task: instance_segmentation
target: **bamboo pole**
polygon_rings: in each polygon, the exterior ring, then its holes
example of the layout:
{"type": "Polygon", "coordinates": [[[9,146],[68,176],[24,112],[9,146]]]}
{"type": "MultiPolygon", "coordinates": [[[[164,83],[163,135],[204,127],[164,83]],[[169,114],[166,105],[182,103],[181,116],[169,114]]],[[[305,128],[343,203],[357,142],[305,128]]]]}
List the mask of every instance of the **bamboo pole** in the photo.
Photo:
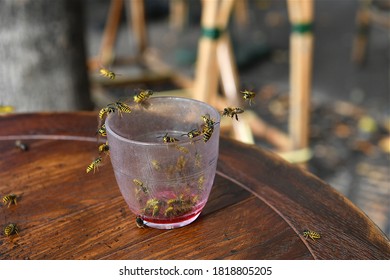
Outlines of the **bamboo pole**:
{"type": "MultiPolygon", "coordinates": [[[[217,61],[223,86],[228,103],[233,104],[236,106],[242,106],[242,99],[238,98],[239,82],[238,72],[230,40],[230,36],[227,32],[223,32],[218,39],[217,46],[217,61]]],[[[218,26],[222,29],[226,29],[232,12],[236,1],[234,0],[221,0],[220,10],[218,16],[218,26]]]]}
{"type": "Polygon", "coordinates": [[[188,5],[187,0],[170,0],[169,6],[170,8],[170,15],[169,19],[170,27],[175,30],[178,31],[182,31],[187,21],[188,17],[188,5]]]}
{"type": "MultiPolygon", "coordinates": [[[[226,100],[229,107],[238,107],[242,108],[243,103],[241,99],[238,94],[239,90],[239,80],[237,72],[236,67],[234,56],[232,50],[230,40],[228,34],[224,34],[220,39],[218,43],[217,55],[221,78],[226,100]]],[[[234,138],[240,141],[245,143],[254,144],[254,139],[250,128],[248,122],[241,118],[240,121],[233,121],[232,125],[233,133],[234,138]]]]}
{"type": "Polygon", "coordinates": [[[289,125],[289,133],[291,140],[291,150],[305,149],[309,144],[309,126],[311,79],[312,75],[313,36],[311,30],[313,18],[313,0],[288,0],[288,7],[289,17],[292,24],[292,32],[290,36],[290,102],[289,125]]]}
{"type": "MultiPolygon", "coordinates": [[[[128,0],[127,11],[128,18],[131,18],[131,26],[129,26],[129,30],[132,30],[135,39],[137,44],[137,56],[142,56],[147,47],[147,39],[146,24],[145,15],[144,0],[128,0]]],[[[127,22],[130,23],[130,21],[127,22]]]]}
{"type": "Polygon", "coordinates": [[[100,63],[106,67],[111,64],[114,58],[114,51],[113,51],[116,39],[118,29],[120,21],[120,16],[122,11],[123,5],[123,0],[111,0],[108,14],[107,19],[103,33],[99,54],[100,63]]]}
{"type": "MultiPolygon", "coordinates": [[[[217,52],[218,66],[219,66],[222,83],[227,101],[228,105],[234,107],[242,107],[243,103],[238,94],[239,90],[239,81],[238,72],[230,40],[230,36],[226,32],[218,39],[217,52]]],[[[245,143],[254,144],[254,139],[248,123],[242,119],[239,121],[233,121],[232,126],[234,138],[245,143]]],[[[220,26],[227,26],[229,17],[232,11],[235,0],[225,0],[223,4],[224,9],[221,9],[220,20],[220,26]]]]}
{"type": "Polygon", "coordinates": [[[193,96],[197,99],[215,106],[218,86],[218,70],[216,56],[217,40],[220,32],[218,24],[218,14],[219,0],[202,0],[202,16],[201,20],[202,36],[199,41],[198,46],[198,51],[197,62],[195,71],[194,92],[193,96]]]}
{"type": "Polygon", "coordinates": [[[358,64],[362,64],[365,58],[368,40],[368,35],[370,24],[370,11],[371,0],[362,0],[356,14],[356,20],[355,18],[357,30],[355,31],[355,35],[353,43],[352,53],[351,58],[352,62],[358,64]]]}
{"type": "Polygon", "coordinates": [[[244,27],[242,26],[247,26],[249,22],[248,20],[249,16],[248,11],[249,10],[248,5],[248,1],[246,0],[239,0],[235,2],[234,13],[235,19],[239,26],[244,27]]]}

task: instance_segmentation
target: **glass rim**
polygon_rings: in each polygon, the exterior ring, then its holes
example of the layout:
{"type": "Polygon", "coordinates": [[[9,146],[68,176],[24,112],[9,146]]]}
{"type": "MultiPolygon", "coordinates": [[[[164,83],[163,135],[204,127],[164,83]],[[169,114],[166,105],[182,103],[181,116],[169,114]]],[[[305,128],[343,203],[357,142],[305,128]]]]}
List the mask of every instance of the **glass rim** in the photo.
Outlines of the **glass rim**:
{"type": "MultiPolygon", "coordinates": [[[[119,135],[110,128],[109,122],[111,118],[110,113],[105,120],[105,125],[106,131],[114,137],[121,141],[137,145],[153,146],[157,147],[164,146],[172,146],[186,144],[192,144],[195,142],[202,140],[202,135],[199,135],[193,138],[189,138],[185,140],[171,143],[167,143],[161,142],[162,143],[140,141],[129,139],[119,135]]],[[[160,99],[171,99],[177,101],[184,101],[188,102],[197,103],[203,107],[207,107],[210,111],[214,111],[215,115],[219,118],[216,121],[217,124],[220,125],[220,115],[216,108],[209,104],[205,102],[196,99],[184,97],[168,96],[158,96],[152,97],[147,101],[153,100],[160,99]]]]}

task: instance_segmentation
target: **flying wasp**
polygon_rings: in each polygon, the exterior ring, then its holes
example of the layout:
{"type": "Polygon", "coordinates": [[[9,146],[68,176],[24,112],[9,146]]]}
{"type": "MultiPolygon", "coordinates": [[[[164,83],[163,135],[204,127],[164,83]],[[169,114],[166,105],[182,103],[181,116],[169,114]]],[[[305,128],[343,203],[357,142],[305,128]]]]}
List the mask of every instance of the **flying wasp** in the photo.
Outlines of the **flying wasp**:
{"type": "Polygon", "coordinates": [[[17,205],[17,195],[13,194],[8,194],[10,195],[5,195],[2,200],[3,200],[4,205],[7,205],[8,209],[12,203],[13,204],[17,205]]]}
{"type": "Polygon", "coordinates": [[[256,95],[256,93],[252,91],[246,90],[242,91],[241,90],[241,94],[243,94],[243,99],[245,100],[249,100],[249,105],[251,105],[256,95]]]}
{"type": "Polygon", "coordinates": [[[99,71],[99,73],[103,76],[112,80],[114,80],[116,78],[116,74],[113,72],[103,67],[101,67],[99,71]]]}
{"type": "Polygon", "coordinates": [[[152,96],[154,92],[151,90],[141,90],[140,92],[135,95],[134,96],[134,102],[139,103],[137,104],[142,103],[144,102],[152,96]]]}
{"type": "Polygon", "coordinates": [[[236,108],[228,107],[226,109],[225,107],[222,113],[221,112],[222,116],[228,116],[232,118],[235,117],[238,122],[238,114],[240,114],[244,112],[244,110],[240,108],[236,108]]]}
{"type": "Polygon", "coordinates": [[[10,236],[16,234],[18,234],[19,230],[16,224],[12,223],[8,224],[4,229],[4,231],[3,231],[5,236],[10,236]]]}
{"type": "Polygon", "coordinates": [[[88,173],[93,170],[95,174],[95,170],[99,168],[97,167],[101,164],[102,160],[102,156],[101,158],[100,156],[95,159],[88,165],[86,169],[86,173],[88,173]]]}
{"type": "Polygon", "coordinates": [[[314,231],[308,230],[307,229],[303,231],[303,236],[307,239],[308,237],[312,239],[314,241],[316,239],[320,239],[321,237],[322,236],[318,233],[314,231]]]}

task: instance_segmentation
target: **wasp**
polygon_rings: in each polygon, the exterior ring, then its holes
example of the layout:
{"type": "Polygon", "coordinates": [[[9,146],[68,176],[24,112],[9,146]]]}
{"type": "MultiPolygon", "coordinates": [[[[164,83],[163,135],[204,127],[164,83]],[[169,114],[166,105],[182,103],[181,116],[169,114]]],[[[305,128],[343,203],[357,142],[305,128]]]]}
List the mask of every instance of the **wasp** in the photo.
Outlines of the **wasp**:
{"type": "Polygon", "coordinates": [[[308,237],[312,239],[314,241],[316,239],[320,239],[321,237],[322,236],[318,233],[314,231],[308,230],[307,229],[303,231],[303,236],[307,239],[308,237]]]}
{"type": "Polygon", "coordinates": [[[6,195],[3,197],[3,201],[4,205],[7,205],[7,207],[10,207],[11,204],[15,204],[16,206],[17,202],[17,195],[13,194],[8,194],[10,195],[6,195]]]}
{"type": "Polygon", "coordinates": [[[154,198],[153,199],[149,199],[146,203],[145,212],[151,213],[153,216],[157,216],[159,212],[161,203],[158,199],[154,198]]]}
{"type": "Polygon", "coordinates": [[[232,118],[235,117],[238,122],[238,114],[240,114],[244,112],[244,110],[240,108],[235,108],[227,107],[226,109],[225,107],[222,113],[222,116],[228,116],[232,118]]]}
{"type": "Polygon", "coordinates": [[[204,125],[202,129],[203,139],[204,142],[207,142],[211,137],[214,130],[215,123],[216,125],[217,123],[213,120],[211,119],[209,114],[205,114],[207,115],[203,115],[202,118],[204,122],[204,125]]]}
{"type": "Polygon", "coordinates": [[[141,90],[138,94],[134,95],[134,102],[138,103],[142,103],[144,102],[152,96],[154,92],[151,90],[141,90]]]}
{"type": "Polygon", "coordinates": [[[106,128],[105,124],[102,124],[98,129],[96,133],[100,135],[101,136],[107,136],[106,128]]]}
{"type": "Polygon", "coordinates": [[[15,146],[21,150],[22,151],[27,151],[28,149],[28,148],[27,144],[22,143],[20,140],[16,140],[18,141],[15,141],[15,146]]]}
{"type": "Polygon", "coordinates": [[[116,78],[116,74],[113,72],[103,67],[101,68],[100,68],[99,72],[101,75],[110,79],[113,80],[116,78]]]}
{"type": "Polygon", "coordinates": [[[186,202],[182,204],[178,207],[175,210],[175,211],[177,215],[181,215],[183,214],[191,211],[193,206],[191,201],[186,201],[186,202]]]}
{"type": "Polygon", "coordinates": [[[159,205],[155,205],[153,208],[152,216],[157,216],[159,213],[160,208],[159,205]]]}
{"type": "Polygon", "coordinates": [[[99,153],[101,153],[109,154],[109,149],[108,142],[102,144],[98,147],[99,153]]]}
{"type": "Polygon", "coordinates": [[[214,130],[214,126],[208,126],[206,125],[203,129],[203,141],[206,143],[211,137],[214,130]]]}
{"type": "Polygon", "coordinates": [[[172,164],[172,165],[167,166],[166,171],[167,176],[168,178],[173,176],[176,171],[176,166],[172,164]]]}
{"type": "Polygon", "coordinates": [[[200,155],[197,151],[195,154],[195,158],[194,165],[199,168],[201,167],[202,163],[202,155],[200,155]]]}
{"type": "Polygon", "coordinates": [[[12,223],[8,224],[4,229],[4,231],[3,231],[5,236],[10,236],[16,234],[18,234],[19,230],[16,224],[12,223]]]}
{"type": "Polygon", "coordinates": [[[243,90],[245,91],[241,91],[241,94],[243,94],[243,99],[245,100],[249,100],[249,105],[251,105],[254,98],[255,98],[256,94],[255,92],[247,90],[243,90]]]}
{"type": "Polygon", "coordinates": [[[135,222],[136,220],[136,224],[138,228],[144,228],[145,224],[144,220],[139,216],[137,216],[135,222]]]}
{"type": "Polygon", "coordinates": [[[192,205],[192,199],[190,197],[186,197],[182,194],[179,195],[179,196],[168,200],[167,202],[168,206],[178,207],[181,206],[188,204],[188,205],[192,205]]]}
{"type": "Polygon", "coordinates": [[[12,106],[6,105],[0,105],[0,114],[3,113],[10,113],[14,111],[16,109],[12,106]]]}
{"type": "Polygon", "coordinates": [[[180,204],[181,202],[182,201],[178,198],[171,198],[173,199],[169,199],[167,202],[168,206],[171,207],[175,205],[176,204],[180,204]]]}
{"type": "Polygon", "coordinates": [[[131,113],[131,109],[130,106],[125,103],[120,101],[117,101],[113,103],[107,105],[108,107],[110,106],[116,108],[120,114],[123,113],[131,113]]]}
{"type": "Polygon", "coordinates": [[[174,216],[175,214],[175,212],[174,207],[170,206],[168,207],[167,207],[164,213],[165,216],[170,217],[174,216]]]}
{"type": "Polygon", "coordinates": [[[209,114],[205,114],[207,115],[202,115],[202,118],[204,122],[204,125],[207,126],[213,127],[216,124],[214,120],[211,119],[209,114]]]}
{"type": "Polygon", "coordinates": [[[159,162],[156,160],[152,160],[151,163],[154,169],[157,171],[161,170],[161,166],[159,162]]]}
{"type": "Polygon", "coordinates": [[[189,153],[189,150],[185,147],[177,145],[176,144],[176,148],[181,152],[185,154],[189,153]]]}
{"type": "Polygon", "coordinates": [[[163,142],[166,143],[174,143],[178,141],[179,141],[179,140],[173,137],[168,136],[168,134],[167,132],[164,136],[160,136],[157,138],[163,138],[163,142]]]}
{"type": "Polygon", "coordinates": [[[167,202],[168,207],[165,210],[164,215],[168,217],[170,217],[178,215],[180,211],[177,209],[180,209],[182,206],[184,202],[183,197],[181,194],[179,197],[170,199],[167,202]]]}
{"type": "Polygon", "coordinates": [[[199,190],[203,190],[204,188],[204,177],[203,175],[199,177],[197,182],[198,184],[198,188],[199,190]]]}
{"type": "Polygon", "coordinates": [[[87,166],[86,171],[86,173],[88,173],[93,170],[95,174],[95,170],[99,168],[97,167],[101,164],[102,160],[102,156],[101,158],[100,156],[96,158],[87,166]]]}
{"type": "Polygon", "coordinates": [[[145,193],[148,193],[148,189],[144,184],[143,182],[138,179],[133,179],[133,183],[140,188],[138,189],[141,190],[145,193]]]}
{"type": "Polygon", "coordinates": [[[178,172],[182,172],[186,165],[187,161],[183,156],[179,156],[181,157],[178,157],[176,165],[176,169],[178,172]]]}
{"type": "Polygon", "coordinates": [[[104,117],[104,115],[108,114],[113,113],[116,111],[115,107],[108,105],[106,107],[102,108],[99,112],[99,117],[101,121],[104,117]]]}
{"type": "Polygon", "coordinates": [[[202,134],[203,133],[199,130],[195,128],[196,129],[193,129],[187,133],[181,135],[183,136],[185,135],[190,138],[194,138],[202,134]]]}
{"type": "Polygon", "coordinates": [[[194,206],[199,200],[199,197],[200,196],[196,195],[192,198],[192,202],[194,206]]]}

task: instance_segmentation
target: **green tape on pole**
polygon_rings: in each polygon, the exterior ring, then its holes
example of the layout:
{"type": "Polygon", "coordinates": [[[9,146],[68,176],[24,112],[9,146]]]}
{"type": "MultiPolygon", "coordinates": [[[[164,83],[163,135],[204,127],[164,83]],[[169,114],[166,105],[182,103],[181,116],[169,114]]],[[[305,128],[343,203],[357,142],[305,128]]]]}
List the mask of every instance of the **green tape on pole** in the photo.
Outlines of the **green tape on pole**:
{"type": "Polygon", "coordinates": [[[203,38],[204,37],[209,38],[213,40],[216,40],[221,36],[222,32],[220,29],[216,28],[202,28],[201,34],[203,38]]]}
{"type": "Polygon", "coordinates": [[[369,32],[369,26],[366,24],[362,24],[358,26],[358,30],[357,31],[359,35],[361,35],[366,36],[369,32]]]}
{"type": "Polygon", "coordinates": [[[292,27],[292,32],[295,33],[303,34],[306,33],[311,33],[313,29],[313,24],[311,23],[300,23],[298,24],[293,24],[292,27]]]}

